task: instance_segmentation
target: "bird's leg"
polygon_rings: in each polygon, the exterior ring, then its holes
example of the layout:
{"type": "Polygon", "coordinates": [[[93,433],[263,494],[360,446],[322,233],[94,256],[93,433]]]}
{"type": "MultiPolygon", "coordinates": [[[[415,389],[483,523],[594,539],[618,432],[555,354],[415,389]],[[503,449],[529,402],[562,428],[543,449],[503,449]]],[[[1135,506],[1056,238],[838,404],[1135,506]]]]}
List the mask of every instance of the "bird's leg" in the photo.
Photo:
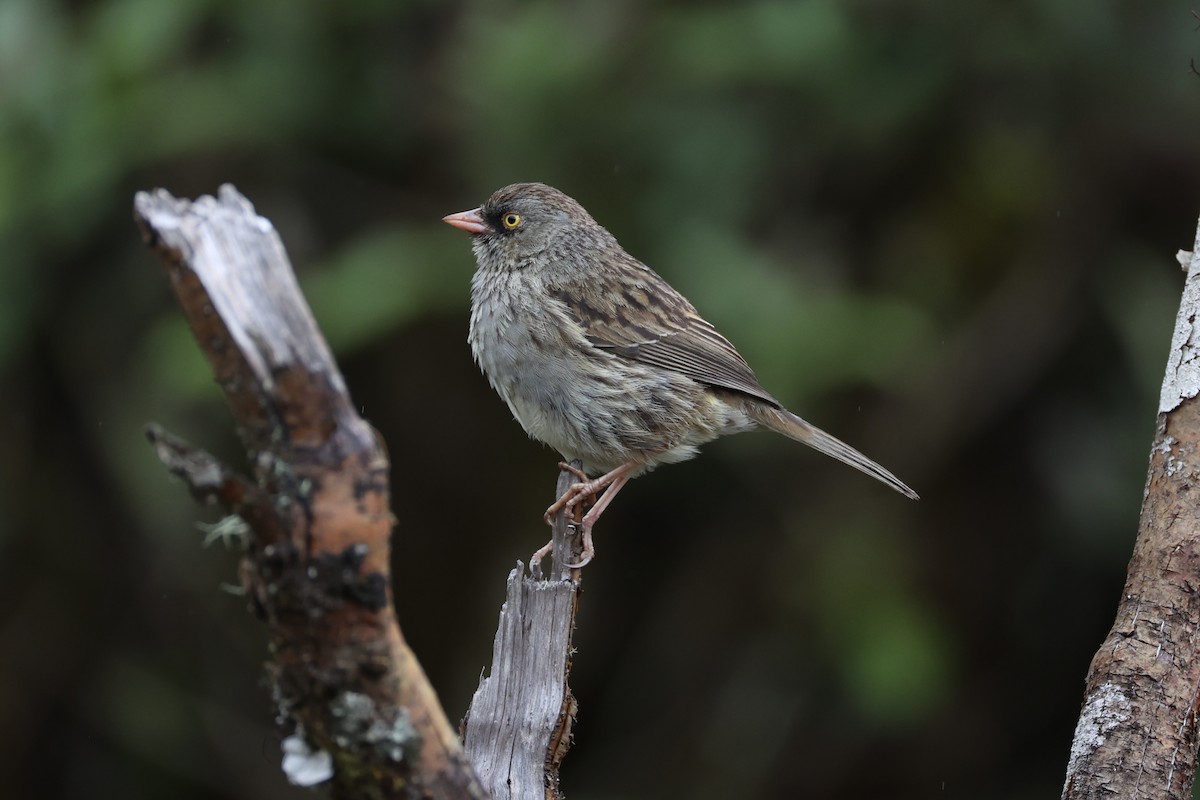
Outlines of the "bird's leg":
{"type": "MultiPolygon", "coordinates": [[[[590,562],[594,556],[595,552],[592,540],[592,529],[596,521],[618,492],[630,479],[628,473],[638,466],[640,462],[630,461],[599,477],[574,484],[552,505],[546,511],[544,517],[547,523],[552,525],[554,516],[565,508],[568,513],[574,512],[575,507],[589,497],[603,490],[607,489],[582,519],[583,548],[579,563],[567,565],[572,568],[579,568],[590,562]]],[[[542,558],[554,549],[552,540],[531,556],[531,565],[539,563],[542,558]]],[[[578,475],[578,471],[566,464],[559,466],[578,475]]]]}
{"type": "Polygon", "coordinates": [[[582,522],[583,530],[582,534],[583,544],[580,561],[566,566],[574,569],[581,568],[590,562],[595,555],[595,551],[592,538],[592,530],[595,523],[623,486],[627,484],[631,478],[626,473],[632,468],[632,464],[623,465],[624,472],[615,478],[604,493],[584,516],[582,522]]]}
{"type": "MultiPolygon", "coordinates": [[[[549,541],[535,552],[530,559],[530,571],[534,572],[543,558],[554,551],[554,540],[552,536],[549,541]]],[[[586,483],[590,479],[583,470],[566,461],[559,461],[558,466],[559,470],[571,473],[582,483],[586,483]]],[[[553,517],[562,507],[557,501],[544,515],[545,522],[553,527],[554,522],[553,517]]]]}
{"type": "Polygon", "coordinates": [[[565,506],[569,514],[573,516],[574,506],[590,498],[593,503],[595,502],[595,493],[577,493],[590,479],[584,471],[567,462],[559,462],[558,467],[561,471],[566,471],[578,478],[580,482],[572,485],[560,500],[550,507],[544,514],[544,520],[549,525],[553,526],[553,518],[563,506],[562,501],[566,501],[565,506]]]}
{"type": "MultiPolygon", "coordinates": [[[[568,512],[572,512],[575,506],[588,497],[594,495],[634,468],[637,464],[633,462],[627,462],[609,472],[594,479],[587,479],[585,474],[582,481],[574,484],[553,504],[544,512],[544,519],[548,525],[552,525],[554,516],[565,508],[568,512]]],[[[574,474],[581,474],[570,465],[560,464],[560,468],[564,467],[574,474]]]]}

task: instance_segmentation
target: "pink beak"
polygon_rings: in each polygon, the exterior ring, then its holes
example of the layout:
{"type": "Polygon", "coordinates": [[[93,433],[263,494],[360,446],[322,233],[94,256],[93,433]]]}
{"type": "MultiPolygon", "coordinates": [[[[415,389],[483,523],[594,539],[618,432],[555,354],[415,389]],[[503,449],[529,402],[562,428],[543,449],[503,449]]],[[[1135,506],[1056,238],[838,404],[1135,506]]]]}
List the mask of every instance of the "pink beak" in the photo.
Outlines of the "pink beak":
{"type": "Polygon", "coordinates": [[[443,221],[455,227],[472,234],[484,234],[488,229],[480,214],[480,207],[472,210],[455,213],[443,217],[443,221]]]}

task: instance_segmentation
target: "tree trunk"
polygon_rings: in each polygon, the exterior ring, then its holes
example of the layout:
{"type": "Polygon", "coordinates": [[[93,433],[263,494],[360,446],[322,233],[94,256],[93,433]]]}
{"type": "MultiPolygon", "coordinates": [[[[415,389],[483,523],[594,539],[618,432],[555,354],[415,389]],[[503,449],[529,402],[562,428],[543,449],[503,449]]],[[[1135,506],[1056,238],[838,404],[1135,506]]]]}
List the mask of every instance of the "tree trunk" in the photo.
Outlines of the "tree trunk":
{"type": "Polygon", "coordinates": [[[1197,704],[1200,699],[1200,661],[1197,650],[1200,624],[1200,401],[1200,229],[1192,252],[1179,254],[1187,275],[1164,380],[1138,535],[1113,628],[1093,660],[1087,678],[1085,697],[1072,746],[1062,798],[1159,798],[1177,800],[1191,799],[1197,759],[1197,704]]]}

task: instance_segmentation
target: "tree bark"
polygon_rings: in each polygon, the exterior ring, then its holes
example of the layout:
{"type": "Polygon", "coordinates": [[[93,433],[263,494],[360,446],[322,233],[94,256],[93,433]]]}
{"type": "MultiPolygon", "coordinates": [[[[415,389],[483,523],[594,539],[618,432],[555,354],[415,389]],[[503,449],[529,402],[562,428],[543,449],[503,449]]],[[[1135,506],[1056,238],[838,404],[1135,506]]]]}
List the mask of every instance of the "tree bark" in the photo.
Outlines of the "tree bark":
{"type": "Polygon", "coordinates": [[[1072,746],[1062,798],[1168,798],[1178,800],[1191,797],[1197,758],[1197,706],[1200,701],[1200,510],[1200,307],[1200,229],[1192,253],[1179,253],[1187,275],[1163,385],[1138,535],[1113,628],[1093,660],[1087,678],[1085,697],[1072,746]]]}
{"type": "Polygon", "coordinates": [[[135,196],[135,215],[148,242],[159,255],[179,303],[232,408],[254,477],[241,477],[209,455],[153,427],[147,432],[160,458],[201,499],[219,503],[242,520],[250,532],[240,573],[253,607],[268,625],[271,655],[268,669],[285,743],[284,770],[295,783],[328,783],[334,798],[481,798],[486,797],[429,683],[401,633],[392,608],[388,543],[394,521],[389,509],[388,456],[374,430],[354,410],[341,375],[300,292],[278,234],[233,187],[225,185],[217,198],[176,199],[163,190],[135,196]]]}

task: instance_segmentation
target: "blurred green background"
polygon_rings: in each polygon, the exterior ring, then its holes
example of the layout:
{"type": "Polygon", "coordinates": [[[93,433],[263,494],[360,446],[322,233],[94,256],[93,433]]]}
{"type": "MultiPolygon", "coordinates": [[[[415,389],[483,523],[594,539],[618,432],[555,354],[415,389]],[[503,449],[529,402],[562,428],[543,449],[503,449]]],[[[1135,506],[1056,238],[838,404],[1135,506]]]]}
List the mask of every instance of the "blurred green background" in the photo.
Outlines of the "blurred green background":
{"type": "Polygon", "coordinates": [[[396,598],[402,624],[453,719],[460,717],[487,662],[506,572],[547,538],[539,516],[553,494],[556,455],[528,440],[473,365],[465,340],[472,259],[467,238],[438,221],[515,180],[543,180],[566,190],[722,328],[786,405],[880,460],[924,495],[918,504],[784,439],[756,433],[711,444],[700,459],[638,479],[604,517],[585,582],[572,683],[582,709],[562,783],[572,798],[1045,798],[1059,794],[1087,665],[1110,624],[1133,542],[1161,380],[1182,277],[1173,254],[1191,247],[1200,200],[1200,77],[1188,68],[1200,45],[1190,4],[1097,0],[954,2],[384,2],[0,1],[0,784],[11,798],[308,798],[285,784],[263,676],[264,630],[221,585],[236,582],[236,553],[203,547],[196,521],[216,521],[158,466],[140,431],[152,419],[238,463],[230,415],[130,217],[133,192],[158,186],[192,197],[234,182],[279,229],[360,408],[387,440],[394,463],[396,598]]]}

